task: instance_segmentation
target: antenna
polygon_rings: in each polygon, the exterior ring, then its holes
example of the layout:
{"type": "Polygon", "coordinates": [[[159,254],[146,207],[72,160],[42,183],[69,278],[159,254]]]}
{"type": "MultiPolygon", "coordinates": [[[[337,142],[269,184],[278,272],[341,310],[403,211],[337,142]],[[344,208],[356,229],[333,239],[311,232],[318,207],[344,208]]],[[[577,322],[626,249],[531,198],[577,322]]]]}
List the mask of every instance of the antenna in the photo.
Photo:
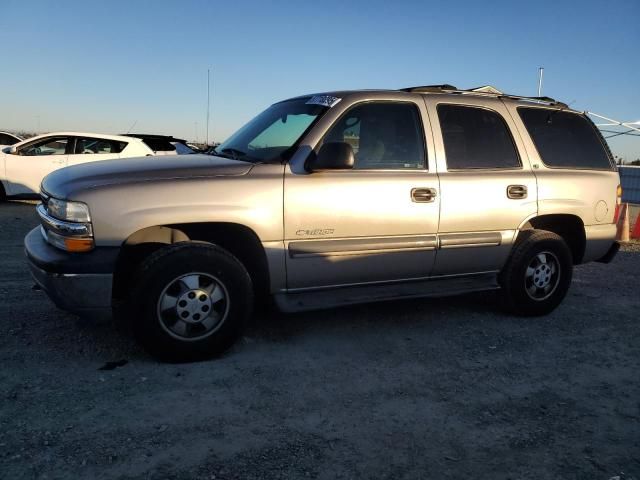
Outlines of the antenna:
{"type": "Polygon", "coordinates": [[[207,106],[206,127],[206,145],[209,146],[209,129],[210,107],[210,69],[208,69],[207,72],[207,106]]]}
{"type": "Polygon", "coordinates": [[[131,126],[129,128],[126,133],[128,134],[134,127],[137,123],[137,120],[135,120],[131,126]]]}
{"type": "Polygon", "coordinates": [[[539,67],[539,71],[538,88],[538,97],[542,97],[542,91],[543,77],[544,67],[539,67]]]}

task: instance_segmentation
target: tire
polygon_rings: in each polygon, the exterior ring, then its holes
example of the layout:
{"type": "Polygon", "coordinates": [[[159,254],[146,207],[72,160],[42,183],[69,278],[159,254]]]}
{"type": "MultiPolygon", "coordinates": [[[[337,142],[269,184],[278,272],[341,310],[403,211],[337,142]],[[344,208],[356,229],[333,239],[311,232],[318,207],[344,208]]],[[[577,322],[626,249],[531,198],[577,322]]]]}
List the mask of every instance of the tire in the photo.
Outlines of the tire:
{"type": "Polygon", "coordinates": [[[500,275],[499,279],[502,289],[502,294],[505,306],[509,312],[522,316],[536,316],[548,314],[558,306],[567,294],[572,279],[573,261],[571,252],[565,241],[557,234],[543,230],[528,230],[521,233],[505,266],[500,275]]]}
{"type": "Polygon", "coordinates": [[[0,183],[0,203],[4,202],[7,200],[6,193],[4,186],[1,181],[0,183]]]}
{"type": "Polygon", "coordinates": [[[253,307],[253,286],[249,275],[238,259],[225,250],[215,245],[203,243],[182,242],[167,246],[149,255],[138,268],[134,275],[130,294],[127,303],[134,335],[148,352],[162,361],[173,362],[197,361],[219,356],[231,347],[240,336],[253,307]]]}

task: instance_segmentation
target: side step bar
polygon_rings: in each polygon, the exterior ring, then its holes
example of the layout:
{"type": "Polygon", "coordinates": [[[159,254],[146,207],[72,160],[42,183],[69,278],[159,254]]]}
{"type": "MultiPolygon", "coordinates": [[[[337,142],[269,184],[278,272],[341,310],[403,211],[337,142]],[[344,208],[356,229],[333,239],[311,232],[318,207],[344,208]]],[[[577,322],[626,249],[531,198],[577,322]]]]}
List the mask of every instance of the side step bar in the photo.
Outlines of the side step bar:
{"type": "Polygon", "coordinates": [[[275,302],[280,310],[284,312],[298,312],[312,310],[317,310],[364,303],[424,297],[443,297],[478,291],[500,289],[497,279],[497,272],[490,272],[460,276],[435,277],[431,279],[392,283],[363,285],[311,290],[299,292],[278,293],[274,295],[275,302]]]}

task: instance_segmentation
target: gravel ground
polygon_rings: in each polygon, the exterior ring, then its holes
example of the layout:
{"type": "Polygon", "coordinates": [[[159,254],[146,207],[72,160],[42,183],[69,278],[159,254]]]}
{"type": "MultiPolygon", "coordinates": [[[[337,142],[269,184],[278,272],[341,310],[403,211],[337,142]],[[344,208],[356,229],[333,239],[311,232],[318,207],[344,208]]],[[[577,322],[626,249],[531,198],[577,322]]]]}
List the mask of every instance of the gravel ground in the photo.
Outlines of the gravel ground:
{"type": "Polygon", "coordinates": [[[554,313],[544,318],[522,319],[499,313],[494,296],[485,294],[437,300],[404,301],[293,315],[262,314],[240,344],[221,360],[185,365],[158,364],[109,324],[83,321],[57,310],[42,292],[34,291],[22,255],[22,237],[36,222],[32,205],[17,202],[0,205],[0,365],[0,478],[106,478],[219,479],[298,478],[605,479],[640,479],[640,298],[638,292],[640,245],[630,245],[609,265],[594,264],[578,267],[568,298],[554,313]],[[100,370],[108,361],[128,362],[112,370],[100,370]]]}

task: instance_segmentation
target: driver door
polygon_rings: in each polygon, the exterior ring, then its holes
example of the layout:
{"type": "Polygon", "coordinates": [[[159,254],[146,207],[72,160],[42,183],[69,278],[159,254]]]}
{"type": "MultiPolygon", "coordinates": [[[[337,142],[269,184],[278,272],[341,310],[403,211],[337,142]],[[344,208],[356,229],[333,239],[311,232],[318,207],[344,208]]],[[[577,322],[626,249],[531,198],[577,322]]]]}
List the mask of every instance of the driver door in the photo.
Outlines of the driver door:
{"type": "Polygon", "coordinates": [[[9,154],[5,155],[6,163],[6,173],[10,195],[33,195],[39,193],[40,185],[44,177],[55,170],[65,167],[67,163],[69,150],[73,143],[68,136],[51,136],[36,140],[20,147],[15,154],[9,154]]]}
{"type": "Polygon", "coordinates": [[[435,259],[437,230],[439,217],[439,185],[435,165],[427,162],[433,155],[428,125],[423,102],[383,101],[361,102],[346,109],[323,137],[321,143],[348,143],[354,152],[355,162],[352,170],[323,170],[310,173],[292,170],[288,164],[285,175],[285,195],[284,208],[287,285],[290,290],[351,285],[425,278],[429,276],[435,259]]]}

